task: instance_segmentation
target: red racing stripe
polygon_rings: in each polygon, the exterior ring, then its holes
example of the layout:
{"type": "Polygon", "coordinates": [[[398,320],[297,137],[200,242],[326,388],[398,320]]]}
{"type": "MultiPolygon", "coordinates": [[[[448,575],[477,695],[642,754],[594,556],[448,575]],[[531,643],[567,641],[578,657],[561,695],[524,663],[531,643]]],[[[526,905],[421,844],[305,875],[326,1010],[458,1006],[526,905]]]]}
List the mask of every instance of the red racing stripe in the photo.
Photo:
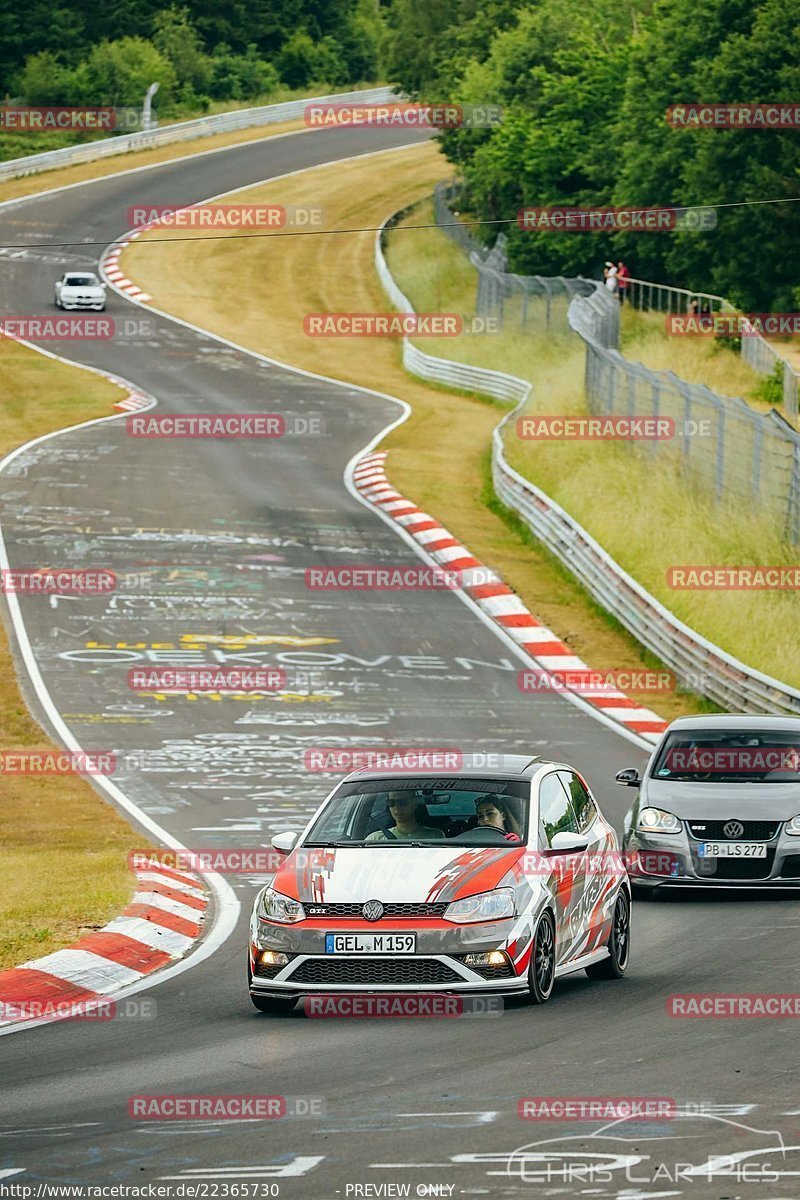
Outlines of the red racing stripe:
{"type": "Polygon", "coordinates": [[[20,1004],[28,1001],[66,1001],[78,1003],[99,999],[99,994],[53,975],[30,967],[17,967],[0,973],[0,1004],[20,1004]]]}
{"type": "Polygon", "coordinates": [[[131,937],[120,934],[98,931],[87,936],[69,948],[90,952],[129,968],[146,974],[172,961],[172,956],[165,951],[157,950],[131,937]]]}
{"type": "Polygon", "coordinates": [[[193,939],[198,936],[201,926],[185,919],[150,905],[136,903],[129,906],[122,915],[129,917],[138,917],[193,939]]]}

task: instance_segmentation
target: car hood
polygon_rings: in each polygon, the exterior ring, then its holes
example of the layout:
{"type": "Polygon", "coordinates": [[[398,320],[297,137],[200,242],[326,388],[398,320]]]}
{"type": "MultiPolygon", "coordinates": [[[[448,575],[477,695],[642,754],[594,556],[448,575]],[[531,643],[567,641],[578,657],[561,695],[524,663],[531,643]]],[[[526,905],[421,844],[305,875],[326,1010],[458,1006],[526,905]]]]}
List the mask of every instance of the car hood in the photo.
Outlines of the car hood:
{"type": "Polygon", "coordinates": [[[672,781],[659,781],[648,779],[644,787],[640,808],[646,804],[665,809],[681,819],[716,820],[727,819],[750,820],[788,820],[800,813],[800,783],[696,783],[672,781]]]}
{"type": "Polygon", "coordinates": [[[88,293],[92,293],[100,295],[104,293],[101,285],[65,285],[62,285],[62,292],[70,293],[75,292],[83,294],[88,293]]]}
{"type": "Polygon", "coordinates": [[[305,903],[363,903],[371,899],[387,902],[425,903],[448,902],[495,888],[524,853],[526,847],[517,845],[510,849],[500,848],[378,846],[296,850],[275,875],[272,886],[277,891],[305,903]]]}

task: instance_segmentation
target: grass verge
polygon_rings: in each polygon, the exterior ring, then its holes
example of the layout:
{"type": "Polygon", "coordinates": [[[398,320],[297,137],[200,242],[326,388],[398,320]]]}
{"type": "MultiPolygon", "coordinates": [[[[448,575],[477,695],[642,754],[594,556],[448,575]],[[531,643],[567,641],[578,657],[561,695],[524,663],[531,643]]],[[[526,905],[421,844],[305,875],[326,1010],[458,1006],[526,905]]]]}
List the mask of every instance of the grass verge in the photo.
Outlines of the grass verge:
{"type": "MultiPolygon", "coordinates": [[[[408,376],[402,368],[398,341],[310,338],[303,333],[303,315],[308,312],[385,311],[388,307],[373,267],[373,235],[370,231],[329,237],[201,242],[193,236],[170,244],[155,230],[125,251],[124,270],[167,311],[253,349],[316,372],[398,395],[412,404],[414,414],[383,443],[390,452],[388,468],[393,484],[425,509],[432,512],[483,561],[498,571],[538,615],[592,665],[609,669],[635,669],[652,664],[638,644],[595,607],[571,577],[494,505],[487,503],[487,447],[504,408],[491,401],[427,386],[408,376]]],[[[242,199],[270,203],[280,193],[281,203],[322,203],[330,228],[377,226],[396,209],[419,202],[449,170],[434,146],[429,145],[316,169],[290,179],[241,192],[242,199]]],[[[428,311],[456,306],[469,269],[458,250],[435,230],[417,230],[392,241],[423,270],[430,269],[430,254],[441,254],[449,269],[433,269],[433,286],[439,289],[427,305],[428,311]]],[[[532,365],[527,341],[502,348],[499,338],[457,338],[459,353],[478,356],[485,348],[495,356],[489,364],[513,370],[532,365]]],[[[668,717],[697,710],[696,698],[667,693],[657,698],[657,710],[668,717]]],[[[456,339],[443,339],[442,353],[452,353],[456,339]]],[[[655,704],[655,696],[639,695],[643,703],[655,704]]]]}
{"type": "MultiPolygon", "coordinates": [[[[668,567],[689,564],[795,564],[797,551],[782,541],[781,532],[768,517],[739,505],[710,503],[667,459],[653,460],[619,442],[522,442],[511,429],[506,436],[507,457],[514,467],[542,488],[578,520],[625,569],[687,624],[744,662],[794,686],[800,686],[800,654],[789,635],[800,616],[800,599],[795,592],[721,592],[673,591],[666,585],[668,567]]],[[[583,345],[574,334],[514,331],[513,308],[502,335],[455,339],[426,342],[428,351],[503,369],[533,381],[534,389],[526,413],[586,414],[583,345]]],[[[390,244],[389,262],[400,286],[420,311],[430,308],[440,295],[459,312],[473,307],[477,276],[465,257],[439,230],[397,236],[390,244]]],[[[673,343],[644,320],[645,341],[652,346],[660,339],[670,350],[673,343]]],[[[429,206],[406,217],[407,224],[432,219],[429,206]]],[[[723,351],[746,371],[729,349],[723,351]]],[[[687,352],[698,343],[685,342],[687,352]]]]}
{"type": "MultiPolygon", "coordinates": [[[[115,917],[129,901],[134,884],[126,862],[128,851],[142,844],[142,839],[83,777],[10,776],[0,772],[0,943],[0,970],[52,952],[115,917]]],[[[10,341],[0,339],[0,372],[3,378],[3,403],[0,409],[0,457],[27,440],[65,426],[110,414],[121,390],[101,377],[48,358],[10,341]]],[[[48,750],[53,748],[23,702],[4,628],[0,625],[0,749],[48,750]]]]}

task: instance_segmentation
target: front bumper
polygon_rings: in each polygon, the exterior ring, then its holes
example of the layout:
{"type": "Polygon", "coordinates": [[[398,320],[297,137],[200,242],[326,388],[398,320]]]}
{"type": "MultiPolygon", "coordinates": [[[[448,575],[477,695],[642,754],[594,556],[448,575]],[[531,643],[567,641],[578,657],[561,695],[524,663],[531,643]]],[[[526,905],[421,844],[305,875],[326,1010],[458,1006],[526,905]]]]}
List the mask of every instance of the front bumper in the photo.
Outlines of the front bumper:
{"type": "Polygon", "coordinates": [[[267,996],[301,996],[315,994],[408,994],[453,993],[471,994],[524,993],[527,989],[527,977],[510,974],[505,977],[487,978],[457,959],[447,956],[366,956],[362,958],[304,955],[292,956],[289,963],[268,977],[258,973],[259,967],[251,976],[250,989],[253,994],[267,996]]]}
{"type": "Polygon", "coordinates": [[[759,889],[768,888],[781,889],[800,887],[800,838],[782,834],[763,842],[767,849],[767,859],[703,859],[696,853],[701,840],[690,836],[685,828],[680,834],[661,836],[634,831],[625,838],[624,851],[630,852],[629,871],[631,882],[639,887],[653,889],[665,887],[695,887],[759,889]]]}
{"type": "Polygon", "coordinates": [[[64,298],[62,294],[60,298],[60,303],[62,308],[67,311],[74,310],[93,310],[100,311],[105,306],[106,300],[105,296],[89,299],[64,298]]]}
{"type": "MultiPolygon", "coordinates": [[[[506,949],[512,929],[519,923],[515,918],[465,926],[433,921],[426,927],[394,921],[384,932],[417,934],[416,953],[409,955],[374,954],[332,955],[324,953],[326,932],[363,932],[343,922],[316,920],[285,926],[252,917],[250,944],[251,991],[260,995],[303,995],[317,993],[357,993],[372,992],[396,993],[461,992],[472,993],[523,992],[527,990],[527,970],[518,975],[510,954],[500,968],[466,966],[463,958],[468,955],[506,949]],[[258,958],[262,951],[278,952],[289,957],[287,965],[262,967],[258,958]]],[[[519,959],[526,949],[526,934],[517,929],[514,939],[515,958],[519,959]]]]}

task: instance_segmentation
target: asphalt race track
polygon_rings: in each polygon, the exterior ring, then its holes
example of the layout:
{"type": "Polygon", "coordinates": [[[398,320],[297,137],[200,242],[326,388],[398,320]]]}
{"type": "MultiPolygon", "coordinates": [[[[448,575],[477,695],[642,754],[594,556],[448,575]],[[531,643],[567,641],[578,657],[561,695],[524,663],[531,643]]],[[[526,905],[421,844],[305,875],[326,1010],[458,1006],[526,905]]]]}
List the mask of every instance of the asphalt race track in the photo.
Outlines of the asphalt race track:
{"type": "MultiPolygon", "coordinates": [[[[0,1038],[0,1190],[39,1184],[216,1184],[257,1183],[281,1198],[396,1195],[797,1197],[800,1186],[800,1042],[790,1020],[674,1020],[664,1008],[670,993],[786,993],[797,989],[798,902],[784,897],[677,898],[635,905],[632,972],[622,983],[592,983],[581,974],[559,982],[551,1004],[539,1010],[512,999],[501,1017],[445,1020],[311,1020],[302,1013],[270,1018],[251,1009],[245,981],[246,920],[258,878],[228,876],[242,905],[237,932],[197,966],[137,994],[155,1001],[154,1018],[56,1023],[0,1038]],[[263,1094],[310,1098],[312,1113],[270,1121],[137,1122],[128,1116],[128,1099],[139,1094],[263,1094]],[[676,1100],[681,1115],[662,1124],[530,1123],[516,1116],[523,1096],[660,1096],[676,1100]]],[[[298,827],[326,793],[331,780],[302,770],[302,751],[316,745],[426,745],[538,753],[571,761],[587,774],[606,812],[619,826],[631,794],[612,782],[616,769],[645,763],[646,752],[561,697],[520,695],[513,652],[457,595],[444,591],[351,594],[307,590],[303,570],[315,565],[420,563],[411,549],[346,490],[346,463],[400,413],[389,400],[272,366],[154,314],[152,334],[51,346],[65,357],[116,372],[158,399],[160,413],[273,412],[322,420],[325,436],[259,440],[142,440],[127,436],[124,417],[58,436],[16,458],[0,477],[4,534],[13,568],[53,562],[115,570],[126,584],[107,597],[58,600],[22,597],[23,618],[44,682],[62,718],[87,749],[114,750],[123,762],[114,781],[137,807],[190,847],[259,847],[277,831],[298,827]],[[180,662],[284,667],[301,700],[137,696],[126,685],[131,666],[180,662]]],[[[96,265],[102,245],[48,250],[48,243],[110,242],[126,230],[125,209],[136,203],[190,202],[298,169],[411,141],[409,133],[359,129],[311,132],[185,160],[0,207],[0,244],[29,243],[30,251],[0,250],[0,312],[14,315],[50,313],[53,281],[66,266],[96,265]]],[[[110,292],[108,315],[141,320],[147,312],[110,292]]]]}

